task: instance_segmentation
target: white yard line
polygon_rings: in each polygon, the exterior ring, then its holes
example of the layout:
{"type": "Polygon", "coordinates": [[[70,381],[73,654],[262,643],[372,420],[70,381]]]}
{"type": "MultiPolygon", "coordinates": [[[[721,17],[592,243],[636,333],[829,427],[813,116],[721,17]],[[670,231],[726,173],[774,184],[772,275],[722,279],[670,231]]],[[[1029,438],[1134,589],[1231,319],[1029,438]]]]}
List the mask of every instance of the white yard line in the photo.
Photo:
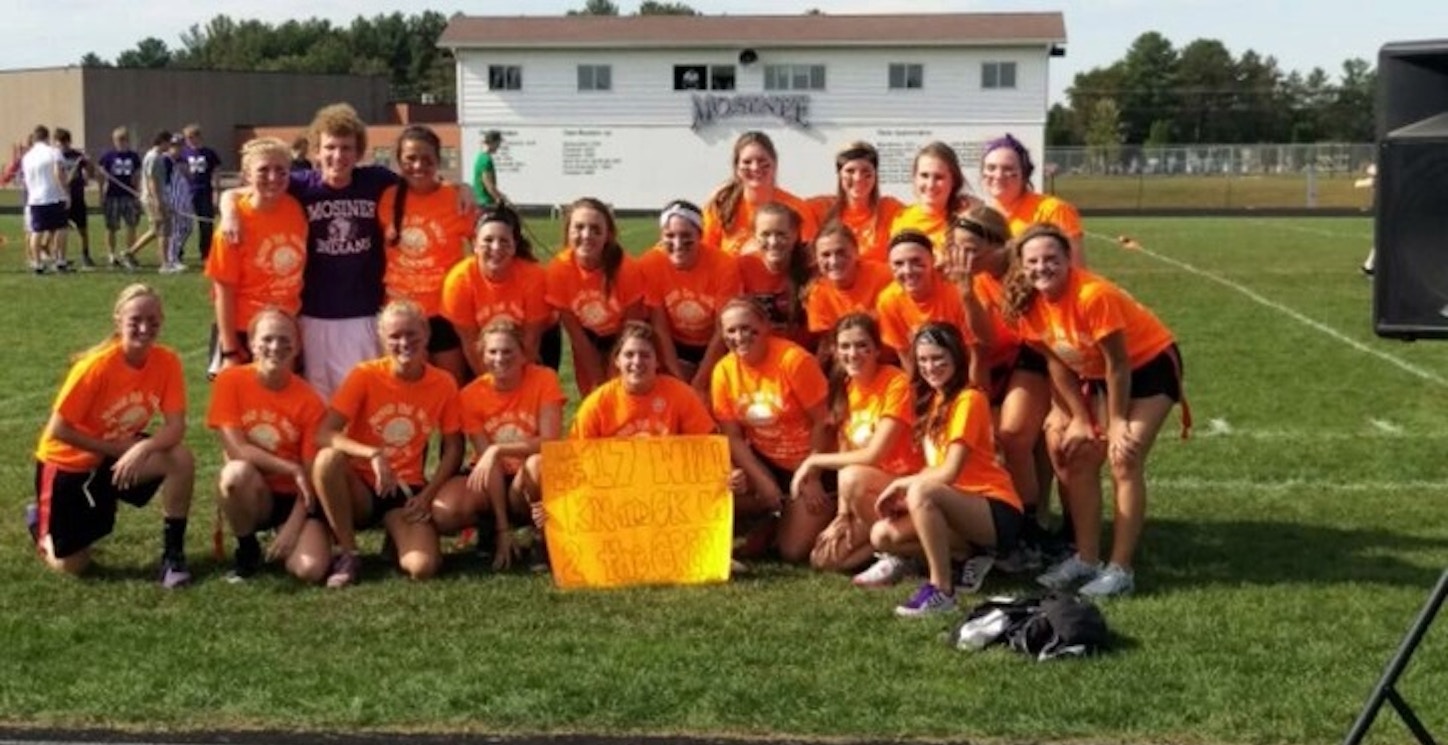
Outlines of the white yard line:
{"type": "Polygon", "coordinates": [[[1253,224],[1301,233],[1325,237],[1346,239],[1347,240],[1372,242],[1375,236],[1371,233],[1333,231],[1321,228],[1315,228],[1282,221],[1278,219],[1258,218],[1251,220],[1253,224]]]}
{"type": "MultiPolygon", "coordinates": [[[[1301,324],[1320,332],[1362,353],[1377,358],[1426,381],[1448,388],[1448,380],[1436,373],[1408,362],[1396,356],[1371,347],[1303,314],[1296,310],[1268,298],[1245,286],[1223,276],[1194,266],[1184,261],[1161,254],[1142,247],[1132,251],[1149,256],[1157,260],[1239,292],[1255,302],[1289,317],[1301,324]]],[[[1118,242],[1106,235],[1087,232],[1090,237],[1118,246],[1118,242]]]]}

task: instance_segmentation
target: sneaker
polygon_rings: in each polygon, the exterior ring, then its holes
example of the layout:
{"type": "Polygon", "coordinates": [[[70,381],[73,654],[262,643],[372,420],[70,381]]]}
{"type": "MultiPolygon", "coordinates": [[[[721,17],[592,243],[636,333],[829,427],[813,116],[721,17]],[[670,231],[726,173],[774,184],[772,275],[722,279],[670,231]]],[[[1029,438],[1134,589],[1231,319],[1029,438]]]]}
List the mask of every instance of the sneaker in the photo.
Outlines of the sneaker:
{"type": "Polygon", "coordinates": [[[175,274],[184,271],[184,268],[177,264],[171,263],[163,263],[158,270],[158,274],[175,274]]]}
{"type": "Polygon", "coordinates": [[[917,618],[953,612],[956,608],[956,602],[954,597],[946,594],[938,589],[932,584],[928,582],[921,585],[914,595],[905,603],[896,607],[895,612],[898,617],[917,618]]]}
{"type": "Polygon", "coordinates": [[[107,259],[107,263],[110,268],[113,269],[120,267],[121,261],[115,253],[109,253],[107,259]]]}
{"type": "Polygon", "coordinates": [[[70,273],[73,269],[72,265],[68,262],[64,260],[59,260],[54,263],[54,270],[58,273],[70,273]]]}
{"type": "Polygon", "coordinates": [[[956,589],[969,594],[978,593],[995,562],[994,557],[988,554],[977,554],[964,561],[961,567],[956,584],[956,589]]]}
{"type": "Polygon", "coordinates": [[[1064,590],[1080,583],[1095,579],[1102,572],[1100,562],[1090,563],[1082,561],[1078,554],[1073,554],[1036,578],[1037,582],[1048,589],[1057,590],[1064,590]]]}
{"type": "Polygon", "coordinates": [[[910,562],[903,558],[895,555],[882,553],[877,555],[876,561],[869,567],[853,576],[852,582],[855,586],[865,588],[881,588],[895,585],[910,573],[910,562]]]}
{"type": "Polygon", "coordinates": [[[24,509],[24,513],[25,523],[33,542],[38,544],[39,540],[39,520],[38,505],[34,503],[27,503],[24,509]]]}
{"type": "Polygon", "coordinates": [[[163,557],[161,562],[160,577],[160,583],[164,589],[176,589],[191,584],[191,575],[187,569],[184,557],[163,557]]]}
{"type": "Polygon", "coordinates": [[[330,588],[341,588],[355,583],[360,572],[360,560],[356,553],[343,553],[334,558],[325,585],[330,588]]]}
{"type": "Polygon", "coordinates": [[[1130,594],[1134,591],[1134,573],[1113,563],[1107,565],[1095,578],[1080,588],[1079,592],[1082,596],[1095,599],[1122,596],[1130,594]]]}
{"type": "Polygon", "coordinates": [[[127,253],[124,253],[118,256],[118,264],[123,271],[133,271],[138,270],[139,266],[134,257],[127,253]]]}
{"type": "Polygon", "coordinates": [[[1017,575],[1041,570],[1044,566],[1040,549],[1032,545],[1026,545],[1018,543],[1011,551],[996,560],[995,567],[1006,574],[1017,575]]]}
{"type": "Polygon", "coordinates": [[[41,276],[45,274],[45,267],[43,263],[34,261],[29,262],[29,267],[32,273],[37,276],[41,276]]]}

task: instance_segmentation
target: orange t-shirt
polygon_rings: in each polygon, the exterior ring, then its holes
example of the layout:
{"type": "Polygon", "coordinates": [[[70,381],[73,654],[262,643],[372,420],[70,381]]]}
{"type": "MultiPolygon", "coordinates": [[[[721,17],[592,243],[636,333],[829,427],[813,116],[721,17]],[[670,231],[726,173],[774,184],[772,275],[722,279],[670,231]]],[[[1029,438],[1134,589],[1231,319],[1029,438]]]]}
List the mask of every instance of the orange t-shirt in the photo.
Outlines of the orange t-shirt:
{"type": "Polygon", "coordinates": [[[791,334],[793,329],[804,327],[805,319],[795,317],[795,299],[788,273],[773,273],[767,266],[762,253],[756,252],[739,257],[738,264],[742,287],[742,294],[754,300],[767,315],[772,327],[777,333],[791,334]]]}
{"type": "Polygon", "coordinates": [[[1051,351],[1082,379],[1103,380],[1107,371],[1099,343],[1103,338],[1118,331],[1123,333],[1130,367],[1134,370],[1165,351],[1174,341],[1172,333],[1153,313],[1122,289],[1090,271],[1073,267],[1066,288],[1059,300],[1049,301],[1038,293],[1021,319],[1020,327],[1021,337],[1051,351]]]}
{"type": "MultiPolygon", "coordinates": [[[[287,383],[281,390],[274,390],[262,385],[254,364],[220,370],[213,382],[206,424],[213,429],[229,428],[239,430],[246,441],[288,462],[304,463],[316,454],[315,436],[326,408],[319,394],[299,375],[290,375],[287,383]]],[[[273,492],[296,493],[296,484],[287,475],[269,474],[266,481],[273,492]]]]}
{"type": "Polygon", "coordinates": [[[628,393],[622,380],[614,378],[600,386],[579,404],[569,436],[576,439],[589,439],[615,437],[643,437],[709,434],[717,430],[717,426],[703,402],[691,386],[673,377],[660,375],[656,380],[652,391],[638,396],[628,393]]]}
{"type": "Polygon", "coordinates": [[[663,308],[669,320],[670,332],[676,342],[694,346],[705,346],[712,340],[716,330],[718,314],[723,305],[743,292],[737,257],[701,244],[699,258],[693,269],[681,272],[671,264],[666,250],[659,246],[649,250],[637,261],[645,286],[648,306],[663,308]]]}
{"type": "MultiPolygon", "coordinates": [[[[967,447],[967,456],[964,466],[951,483],[953,487],[968,494],[981,495],[1004,502],[1018,511],[1022,511],[1022,503],[1014,488],[1010,475],[996,459],[992,412],[985,394],[975,388],[965,388],[950,403],[945,425],[937,435],[930,436],[922,443],[927,464],[933,468],[944,461],[949,445],[959,442],[967,447]]],[[[938,399],[934,405],[940,406],[938,399]]]]}
{"type": "MultiPolygon", "coordinates": [[[[848,206],[834,218],[851,229],[856,238],[861,258],[873,262],[888,263],[888,247],[894,221],[900,212],[904,209],[904,205],[892,196],[882,195],[873,209],[862,205],[848,206]]],[[[810,199],[808,203],[814,211],[817,224],[823,227],[837,199],[833,194],[810,199]]]]}
{"type": "MultiPolygon", "coordinates": [[[[491,373],[479,377],[463,388],[459,395],[462,431],[468,436],[482,434],[490,444],[522,441],[540,436],[540,413],[545,405],[554,404],[561,406],[566,400],[555,371],[539,365],[529,364],[524,367],[521,380],[516,388],[508,391],[498,391],[491,373]]],[[[505,473],[516,473],[521,464],[521,459],[509,457],[503,461],[505,473]]],[[[473,462],[481,454],[473,453],[473,462]]]]}
{"type": "Polygon", "coordinates": [[[841,317],[854,312],[865,312],[875,316],[879,295],[894,281],[891,270],[884,265],[871,261],[859,261],[857,269],[857,276],[852,286],[847,289],[840,288],[824,277],[817,277],[812,281],[805,300],[805,307],[809,331],[819,333],[831,330],[841,317]]]}
{"type": "MultiPolygon", "coordinates": [[[[717,208],[711,199],[703,212],[703,242],[733,255],[742,255],[757,252],[758,248],[754,238],[754,219],[757,205],[742,197],[736,209],[733,222],[727,226],[723,225],[717,208]]],[[[813,240],[818,228],[814,212],[807,203],[785,190],[776,188],[771,201],[790,207],[799,215],[801,222],[800,239],[807,243],[813,240]]]]}
{"type": "Polygon", "coordinates": [[[507,264],[497,282],[488,278],[476,260],[465,260],[455,265],[448,273],[443,286],[441,314],[457,328],[483,329],[495,319],[504,318],[521,325],[548,322],[551,312],[544,297],[546,284],[544,268],[537,263],[516,259],[507,264]]]}
{"type": "Polygon", "coordinates": [[[952,220],[950,214],[935,214],[928,212],[918,204],[913,204],[902,209],[891,224],[890,235],[893,236],[905,230],[913,230],[923,233],[931,239],[932,251],[938,261],[944,259],[949,240],[952,220]]]}
{"type": "Polygon", "coordinates": [[[604,274],[602,270],[589,271],[580,266],[575,259],[573,249],[567,248],[557,254],[546,269],[546,301],[554,309],[572,312],[586,329],[599,336],[608,336],[617,333],[625,320],[624,310],[644,300],[644,283],[635,261],[625,254],[608,293],[604,289],[604,274]]]}
{"type": "MultiPolygon", "coordinates": [[[[459,212],[458,186],[451,184],[444,184],[427,195],[410,189],[406,196],[397,245],[384,239],[386,262],[384,283],[388,300],[410,300],[419,304],[429,317],[441,314],[444,281],[450,269],[464,258],[464,247],[472,236],[474,214],[459,212]]],[[[393,212],[399,186],[394,184],[384,191],[379,201],[377,215],[384,235],[393,229],[393,212]]]]}
{"type": "Polygon", "coordinates": [[[972,284],[976,298],[987,314],[991,330],[991,342],[985,353],[985,363],[988,370],[1013,363],[1018,355],[1021,343],[1021,339],[1015,326],[1006,320],[1003,311],[1005,304],[1005,290],[1000,280],[985,272],[978,272],[972,276],[972,284]]]}
{"type": "Polygon", "coordinates": [[[776,465],[788,469],[795,469],[812,452],[811,427],[808,410],[824,402],[828,394],[828,384],[817,360],[800,346],[779,338],[769,338],[763,363],[757,367],[748,366],[732,351],[714,367],[711,383],[712,412],[720,422],[739,422],[753,448],[776,465]]]}
{"type": "Polygon", "coordinates": [[[999,205],[1007,219],[1012,236],[1018,236],[1029,226],[1036,223],[1046,223],[1056,226],[1069,237],[1077,238],[1084,234],[1079,214],[1075,207],[1069,203],[1054,196],[1027,191],[1017,201],[1010,205],[999,205]]]}
{"type": "Polygon", "coordinates": [[[904,426],[893,446],[886,451],[878,467],[891,475],[901,476],[917,473],[923,464],[922,454],[912,432],[914,421],[914,397],[909,377],[897,367],[882,364],[869,384],[862,385],[852,379],[847,383],[847,405],[849,420],[838,425],[840,451],[860,450],[868,445],[881,421],[887,418],[895,420],[904,426]]]}
{"type": "Polygon", "coordinates": [[[907,355],[915,334],[925,323],[933,321],[948,323],[959,329],[966,344],[974,343],[975,338],[967,324],[964,302],[955,286],[936,275],[932,291],[925,299],[918,301],[911,297],[901,285],[893,282],[881,292],[877,302],[877,316],[879,323],[882,343],[894,349],[902,358],[907,355]]]}
{"type": "MultiPolygon", "coordinates": [[[[128,365],[119,344],[109,344],[74,362],[56,397],[52,410],[74,429],[90,437],[111,441],[128,441],[143,432],[156,415],[178,415],[186,412],[186,396],[184,374],[180,359],[172,349],[154,344],[140,369],[128,365]]],[[[46,427],[42,432],[35,453],[35,459],[68,471],[89,471],[104,460],[100,454],[74,447],[52,436],[46,427]]]]}
{"type": "MultiPolygon", "coordinates": [[[[391,359],[381,358],[360,363],[351,371],[333,397],[330,407],[347,420],[346,437],[369,446],[381,447],[400,484],[417,485],[426,483],[424,461],[429,440],[434,431],[444,435],[459,433],[461,429],[456,383],[451,375],[430,365],[425,366],[423,378],[414,382],[402,380],[393,375],[391,359]]],[[[367,462],[357,461],[352,467],[365,482],[371,483],[372,471],[367,462]]]]}
{"type": "Polygon", "coordinates": [[[249,193],[236,200],[236,213],[242,227],[242,241],[233,245],[219,230],[213,238],[211,249],[205,264],[204,274],[216,283],[232,288],[235,294],[234,331],[246,332],[255,313],[271,305],[295,315],[300,310],[303,273],[306,257],[307,220],[299,203],[289,195],[283,195],[267,209],[258,209],[249,193]]]}

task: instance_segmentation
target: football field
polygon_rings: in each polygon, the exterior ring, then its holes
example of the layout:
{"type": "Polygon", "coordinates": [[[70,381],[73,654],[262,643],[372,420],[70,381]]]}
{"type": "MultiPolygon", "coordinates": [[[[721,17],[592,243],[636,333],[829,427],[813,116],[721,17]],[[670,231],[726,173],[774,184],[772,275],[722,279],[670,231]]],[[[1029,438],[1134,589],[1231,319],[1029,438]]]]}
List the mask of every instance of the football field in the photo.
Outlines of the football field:
{"type": "MultiPolygon", "coordinates": [[[[1123,642],[1107,656],[1039,665],[998,650],[967,656],[938,642],[942,623],[898,620],[890,611],[913,587],[863,593],[842,578],[771,565],[723,587],[563,593],[528,573],[493,574],[468,552],[448,554],[443,576],[427,584],[411,584],[382,564],[370,535],[363,582],[342,592],[302,587],[275,572],[243,585],[228,584],[209,550],[219,449],[202,424],[208,396],[202,369],[210,310],[207,286],[196,272],[168,277],[149,272],[34,277],[25,272],[16,217],[0,217],[0,285],[5,321],[0,353],[0,712],[0,726],[153,730],[268,730],[659,734],[1165,743],[1317,743],[1340,741],[1448,558],[1448,343],[1380,341],[1371,331],[1371,284],[1357,269],[1373,238],[1367,218],[1087,218],[1087,261],[1156,311],[1180,340],[1195,431],[1182,441],[1173,412],[1147,468],[1150,501],[1137,570],[1137,595],[1105,605],[1106,620],[1123,642]],[[32,449],[70,355],[107,335],[115,292],[137,279],[159,286],[167,308],[161,341],[178,349],[188,367],[191,445],[200,468],[188,546],[197,585],[166,594],[151,577],[160,545],[160,511],[121,509],[116,533],[100,545],[97,572],[80,582],[46,574],[31,554],[20,511],[33,494],[32,449]]],[[[1399,687],[1432,731],[1448,735],[1448,619],[1431,632],[1399,687]]],[[[640,250],[657,235],[651,220],[623,222],[625,244],[640,250]]],[[[1369,742],[1401,742],[1411,737],[1390,713],[1383,715],[1369,742]]],[[[1027,587],[1026,580],[993,576],[985,589],[993,594],[1027,587]]],[[[533,233],[556,242],[559,226],[535,219],[533,233]]]]}

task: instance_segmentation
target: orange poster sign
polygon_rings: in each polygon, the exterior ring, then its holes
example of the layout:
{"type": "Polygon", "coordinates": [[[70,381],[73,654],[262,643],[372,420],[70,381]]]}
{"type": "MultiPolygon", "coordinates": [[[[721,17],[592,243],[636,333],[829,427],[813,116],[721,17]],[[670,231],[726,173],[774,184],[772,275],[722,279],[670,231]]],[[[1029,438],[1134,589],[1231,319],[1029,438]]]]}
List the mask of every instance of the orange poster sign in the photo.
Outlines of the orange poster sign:
{"type": "Polygon", "coordinates": [[[554,582],[561,588],[606,588],[653,584],[693,584],[728,581],[732,541],[733,503],[727,487],[729,456],[726,437],[707,436],[549,441],[543,444],[542,461],[543,506],[547,516],[545,531],[554,582]]]}

